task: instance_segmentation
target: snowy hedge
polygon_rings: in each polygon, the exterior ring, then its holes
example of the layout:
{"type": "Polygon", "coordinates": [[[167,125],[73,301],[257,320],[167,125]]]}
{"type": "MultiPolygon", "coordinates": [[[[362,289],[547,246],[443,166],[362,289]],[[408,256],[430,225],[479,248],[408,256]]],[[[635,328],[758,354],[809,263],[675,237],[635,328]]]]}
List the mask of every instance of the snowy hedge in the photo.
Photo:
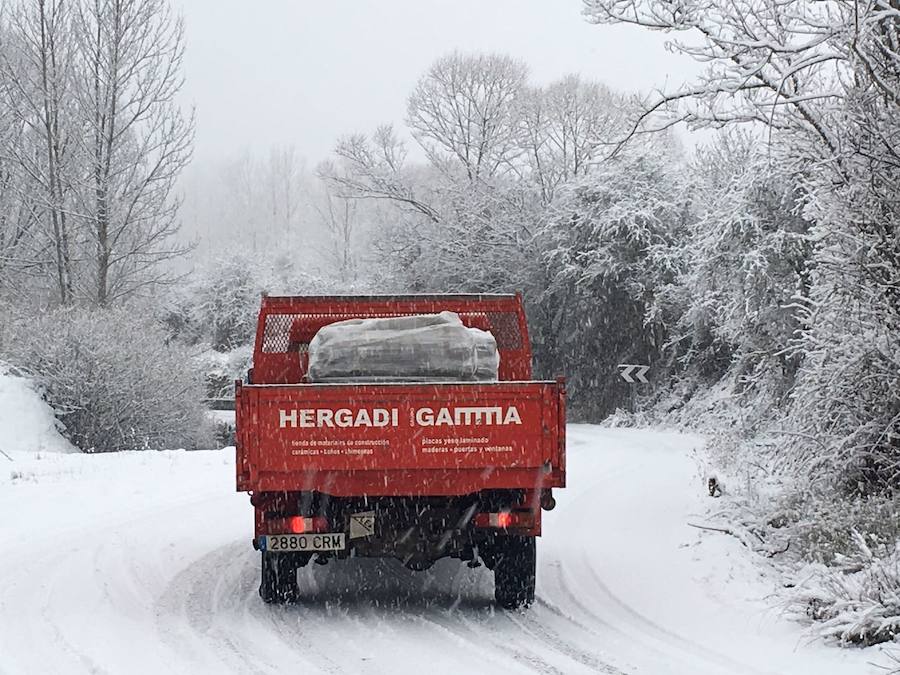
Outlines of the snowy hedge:
{"type": "Polygon", "coordinates": [[[251,343],[226,352],[218,351],[204,345],[198,345],[199,352],[195,358],[195,363],[204,380],[207,398],[228,398],[233,397],[235,380],[244,378],[248,370],[252,365],[253,348],[251,343]]]}
{"type": "Polygon", "coordinates": [[[193,363],[193,356],[189,349],[168,341],[162,325],[137,308],[117,308],[102,310],[72,309],[55,310],[41,315],[11,316],[2,328],[0,347],[3,356],[31,375],[42,387],[49,402],[64,425],[66,437],[76,446],[89,453],[125,450],[149,450],[204,447],[211,443],[209,425],[202,402],[204,395],[203,382],[193,363]]]}
{"type": "MultiPolygon", "coordinates": [[[[224,258],[208,260],[192,274],[187,283],[175,290],[164,313],[164,320],[170,332],[178,341],[189,345],[206,344],[216,351],[225,353],[253,343],[261,296],[265,293],[276,295],[324,294],[335,290],[328,282],[307,274],[285,253],[274,254],[236,250],[224,258]]],[[[353,287],[341,286],[339,293],[353,292],[353,287]]]]}

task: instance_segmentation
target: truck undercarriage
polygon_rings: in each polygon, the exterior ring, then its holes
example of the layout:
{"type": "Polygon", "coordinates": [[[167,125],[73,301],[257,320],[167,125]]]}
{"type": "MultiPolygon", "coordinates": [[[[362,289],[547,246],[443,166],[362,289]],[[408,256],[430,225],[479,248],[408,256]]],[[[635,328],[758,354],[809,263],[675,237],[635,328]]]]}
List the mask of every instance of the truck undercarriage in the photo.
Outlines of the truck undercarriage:
{"type": "MultiPolygon", "coordinates": [[[[441,558],[456,558],[474,567],[483,565],[501,576],[495,597],[501,606],[514,607],[534,600],[534,537],[528,535],[532,512],[526,508],[514,509],[523,502],[524,490],[488,492],[457,497],[402,497],[342,498],[320,493],[296,493],[280,495],[274,500],[288,509],[264,511],[264,519],[277,530],[291,532],[278,535],[281,549],[299,548],[304,545],[322,550],[262,550],[263,577],[260,594],[268,602],[294,602],[298,600],[296,570],[312,562],[323,565],[331,561],[359,557],[394,557],[411,570],[425,571],[441,558]],[[339,543],[330,539],[332,532],[349,533],[349,541],[340,540],[340,548],[330,550],[339,543]],[[354,530],[355,519],[365,522],[354,530]],[[297,541],[301,537],[308,539],[308,543],[297,541]],[[296,511],[303,515],[289,515],[296,511]]],[[[271,545],[274,534],[266,540],[271,545]]]]}

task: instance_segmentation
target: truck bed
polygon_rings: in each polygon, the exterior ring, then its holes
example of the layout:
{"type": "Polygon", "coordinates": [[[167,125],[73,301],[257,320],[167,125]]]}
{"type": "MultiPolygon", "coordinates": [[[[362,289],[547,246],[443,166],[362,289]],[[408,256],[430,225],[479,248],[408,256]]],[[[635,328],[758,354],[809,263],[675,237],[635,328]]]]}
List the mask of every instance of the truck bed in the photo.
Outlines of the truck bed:
{"type": "Polygon", "coordinates": [[[317,491],[336,496],[462,495],[486,489],[535,489],[565,486],[565,391],[562,381],[467,383],[240,385],[236,392],[237,446],[237,490],[257,492],[317,491]]]}

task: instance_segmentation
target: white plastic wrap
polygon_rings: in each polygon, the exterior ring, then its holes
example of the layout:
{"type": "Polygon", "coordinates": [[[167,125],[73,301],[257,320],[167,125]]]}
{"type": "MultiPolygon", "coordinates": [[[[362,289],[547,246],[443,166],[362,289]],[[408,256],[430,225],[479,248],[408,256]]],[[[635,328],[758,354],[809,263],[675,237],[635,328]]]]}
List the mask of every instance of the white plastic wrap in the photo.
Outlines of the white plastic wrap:
{"type": "Polygon", "coordinates": [[[465,381],[493,381],[498,379],[499,355],[492,333],[464,326],[458,315],[452,312],[436,314],[374,319],[355,319],[334,323],[320,329],[309,344],[308,378],[314,382],[346,382],[465,381]]]}

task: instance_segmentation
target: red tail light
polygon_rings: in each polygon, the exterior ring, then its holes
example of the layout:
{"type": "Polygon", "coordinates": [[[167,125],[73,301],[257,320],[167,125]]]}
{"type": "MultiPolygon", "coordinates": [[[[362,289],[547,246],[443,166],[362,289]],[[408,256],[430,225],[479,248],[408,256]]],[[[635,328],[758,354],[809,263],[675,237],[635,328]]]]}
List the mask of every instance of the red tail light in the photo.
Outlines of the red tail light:
{"type": "Polygon", "coordinates": [[[534,525],[534,514],[530,511],[505,511],[496,513],[477,513],[473,520],[474,527],[503,529],[516,528],[531,529],[534,525]]]}

